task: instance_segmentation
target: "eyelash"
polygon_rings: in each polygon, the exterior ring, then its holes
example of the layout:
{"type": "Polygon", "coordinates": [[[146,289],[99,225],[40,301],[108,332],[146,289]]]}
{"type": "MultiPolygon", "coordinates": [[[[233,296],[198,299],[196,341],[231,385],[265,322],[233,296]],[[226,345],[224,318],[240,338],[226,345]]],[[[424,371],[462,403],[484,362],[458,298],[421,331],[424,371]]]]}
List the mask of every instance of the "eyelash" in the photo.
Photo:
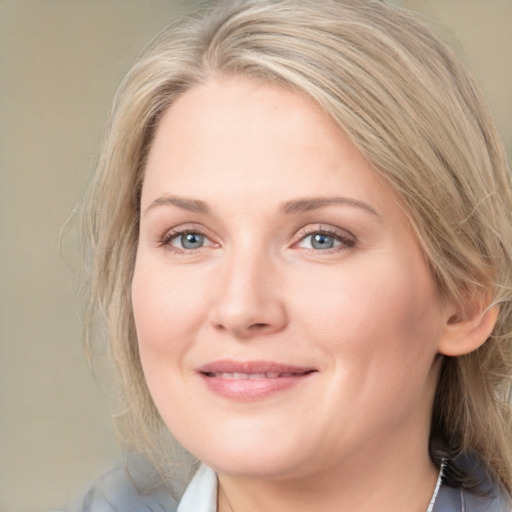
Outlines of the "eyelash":
{"type": "Polygon", "coordinates": [[[161,247],[165,246],[166,248],[174,254],[181,255],[191,255],[195,254],[199,251],[205,247],[203,246],[196,249],[182,249],[178,247],[173,246],[171,243],[173,240],[181,236],[188,235],[199,235],[205,239],[209,240],[208,236],[200,230],[196,228],[189,228],[186,227],[182,228],[177,228],[172,230],[165,233],[158,242],[158,246],[161,247]]]}
{"type": "Polygon", "coordinates": [[[332,229],[321,227],[317,227],[313,228],[306,228],[300,232],[299,231],[298,241],[292,245],[297,248],[299,244],[307,239],[316,235],[322,235],[333,239],[339,243],[339,245],[326,249],[302,248],[310,253],[319,254],[330,254],[345,251],[355,247],[356,243],[356,238],[349,234],[343,234],[338,231],[332,229]]]}
{"type": "MultiPolygon", "coordinates": [[[[204,232],[199,229],[193,228],[177,228],[165,233],[158,242],[158,247],[165,247],[173,253],[179,255],[191,255],[195,254],[202,249],[215,245],[204,232]],[[189,234],[203,237],[211,242],[211,245],[198,247],[197,249],[182,249],[171,244],[174,239],[189,234]]],[[[300,249],[299,244],[303,242],[309,237],[316,235],[320,235],[333,239],[340,244],[327,249],[301,248],[310,253],[319,254],[330,254],[344,251],[353,248],[356,244],[356,239],[351,235],[345,235],[336,230],[320,227],[306,228],[299,232],[297,241],[292,244],[292,247],[300,249]]]]}

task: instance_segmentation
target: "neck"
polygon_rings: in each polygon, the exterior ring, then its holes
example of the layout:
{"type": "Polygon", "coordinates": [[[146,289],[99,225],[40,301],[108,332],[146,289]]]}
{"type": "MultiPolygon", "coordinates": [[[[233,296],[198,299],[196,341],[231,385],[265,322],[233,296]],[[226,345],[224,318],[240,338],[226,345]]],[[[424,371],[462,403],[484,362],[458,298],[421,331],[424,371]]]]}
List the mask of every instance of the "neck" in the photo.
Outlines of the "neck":
{"type": "Polygon", "coordinates": [[[304,512],[317,509],[327,512],[366,512],[371,509],[381,512],[426,512],[437,481],[438,471],[430,460],[427,448],[421,451],[407,450],[403,446],[388,450],[387,455],[383,456],[381,447],[374,446],[369,449],[365,458],[357,457],[349,458],[338,468],[326,468],[312,476],[280,479],[241,478],[219,474],[218,512],[275,512],[285,510],[304,512]]]}

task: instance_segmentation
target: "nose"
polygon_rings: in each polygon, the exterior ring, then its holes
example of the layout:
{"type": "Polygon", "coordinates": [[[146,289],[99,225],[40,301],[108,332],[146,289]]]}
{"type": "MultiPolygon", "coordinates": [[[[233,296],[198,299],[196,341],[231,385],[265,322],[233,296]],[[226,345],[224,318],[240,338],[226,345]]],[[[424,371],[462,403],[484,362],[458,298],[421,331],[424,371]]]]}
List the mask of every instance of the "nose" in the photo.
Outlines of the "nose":
{"type": "Polygon", "coordinates": [[[277,277],[278,273],[270,261],[270,257],[262,255],[257,256],[253,254],[249,256],[240,256],[225,263],[220,282],[220,289],[214,299],[210,317],[213,327],[219,331],[224,331],[239,339],[246,339],[256,336],[273,334],[284,329],[288,321],[285,303],[281,295],[277,277]]]}

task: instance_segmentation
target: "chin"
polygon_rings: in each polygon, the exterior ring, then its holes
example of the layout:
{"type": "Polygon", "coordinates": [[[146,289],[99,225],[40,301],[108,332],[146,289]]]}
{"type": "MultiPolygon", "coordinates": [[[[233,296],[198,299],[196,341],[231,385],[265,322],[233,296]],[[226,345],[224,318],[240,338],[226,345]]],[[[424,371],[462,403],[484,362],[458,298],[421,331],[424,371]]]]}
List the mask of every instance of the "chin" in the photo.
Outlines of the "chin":
{"type": "Polygon", "coordinates": [[[253,454],[242,456],[238,454],[224,454],[224,457],[220,460],[205,461],[206,464],[214,469],[217,473],[241,478],[268,479],[277,480],[291,478],[298,476],[300,467],[303,471],[304,467],[300,460],[290,460],[290,457],[284,457],[274,453],[253,455],[253,454]]]}
{"type": "Polygon", "coordinates": [[[255,434],[250,440],[244,435],[241,439],[235,439],[231,436],[213,439],[206,443],[201,443],[202,446],[191,446],[189,450],[197,458],[219,473],[227,475],[248,478],[285,478],[296,473],[297,468],[305,465],[303,452],[296,447],[301,444],[285,442],[279,447],[279,439],[255,434]]]}

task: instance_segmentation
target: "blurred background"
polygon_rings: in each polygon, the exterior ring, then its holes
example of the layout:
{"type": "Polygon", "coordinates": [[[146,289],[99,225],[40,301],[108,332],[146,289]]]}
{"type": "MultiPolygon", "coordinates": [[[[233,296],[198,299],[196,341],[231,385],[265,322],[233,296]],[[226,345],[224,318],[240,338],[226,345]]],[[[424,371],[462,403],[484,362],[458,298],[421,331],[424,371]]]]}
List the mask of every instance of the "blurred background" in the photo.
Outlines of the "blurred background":
{"type": "MultiPolygon", "coordinates": [[[[0,0],[0,405],[0,512],[41,512],[63,507],[86,488],[89,481],[113,464],[119,456],[113,435],[107,392],[93,378],[82,353],[77,278],[79,263],[75,225],[71,222],[59,246],[59,233],[82,195],[92,171],[96,150],[115,88],[143,45],[175,17],[199,3],[193,0],[0,0]]],[[[485,91],[510,154],[512,150],[512,0],[396,0],[434,21],[474,72],[485,91]]]]}

